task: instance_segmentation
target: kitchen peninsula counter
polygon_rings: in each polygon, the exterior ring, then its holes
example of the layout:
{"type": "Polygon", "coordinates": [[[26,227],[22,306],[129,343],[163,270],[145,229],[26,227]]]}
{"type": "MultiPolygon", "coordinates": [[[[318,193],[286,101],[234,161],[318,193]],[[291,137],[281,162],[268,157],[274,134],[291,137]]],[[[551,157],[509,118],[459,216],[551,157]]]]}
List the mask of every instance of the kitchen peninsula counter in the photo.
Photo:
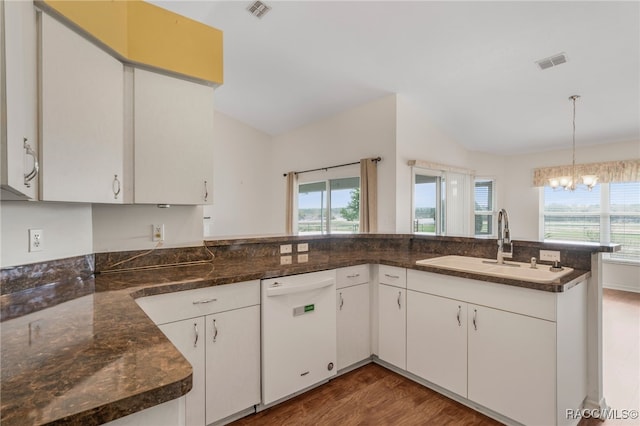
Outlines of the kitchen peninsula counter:
{"type": "MultiPolygon", "coordinates": [[[[131,262],[121,262],[140,254],[135,252],[95,254],[95,266],[77,274],[66,274],[47,283],[43,273],[26,281],[34,285],[28,289],[23,276],[43,266],[31,265],[2,269],[3,293],[1,297],[2,326],[2,406],[1,421],[3,425],[48,424],[90,425],[103,423],[182,396],[192,388],[191,366],[135,302],[136,298],[151,295],[315,271],[368,263],[389,265],[442,273],[544,291],[561,292],[590,276],[590,267],[576,260],[575,270],[556,283],[542,284],[463,273],[416,265],[416,260],[442,255],[420,247],[430,241],[391,236],[383,242],[381,236],[347,238],[342,237],[282,237],[206,242],[206,247],[158,250],[160,257],[153,260],[155,265],[148,265],[150,256],[142,256],[131,262]],[[280,266],[279,244],[286,243],[309,242],[309,262],[280,266]],[[128,269],[108,269],[116,263],[128,269]]],[[[600,247],[584,251],[583,257],[608,249],[600,247]]],[[[452,246],[446,251],[470,254],[468,250],[452,246]]],[[[56,270],[55,261],[48,263],[51,270],[56,270]]],[[[463,245],[474,239],[460,239],[463,245]]],[[[474,243],[480,255],[484,251],[474,243]]]]}

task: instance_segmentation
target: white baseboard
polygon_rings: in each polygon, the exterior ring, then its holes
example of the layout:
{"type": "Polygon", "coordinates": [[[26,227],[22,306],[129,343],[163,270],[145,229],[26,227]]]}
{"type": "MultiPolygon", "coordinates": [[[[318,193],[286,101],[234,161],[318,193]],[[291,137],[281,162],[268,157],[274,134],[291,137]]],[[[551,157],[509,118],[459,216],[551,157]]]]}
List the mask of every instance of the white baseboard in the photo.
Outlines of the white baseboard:
{"type": "Polygon", "coordinates": [[[640,288],[638,287],[634,287],[621,285],[611,284],[605,284],[607,283],[603,284],[603,288],[608,289],[617,290],[636,293],[640,293],[640,288]]]}

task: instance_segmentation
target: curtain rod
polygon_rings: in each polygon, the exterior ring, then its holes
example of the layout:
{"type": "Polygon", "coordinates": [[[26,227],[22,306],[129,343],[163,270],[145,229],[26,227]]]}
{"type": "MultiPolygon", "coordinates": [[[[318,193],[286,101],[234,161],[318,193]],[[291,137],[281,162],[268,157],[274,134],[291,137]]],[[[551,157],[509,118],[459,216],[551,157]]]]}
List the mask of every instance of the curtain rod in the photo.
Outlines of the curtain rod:
{"type": "MultiPolygon", "coordinates": [[[[326,171],[329,169],[342,167],[352,165],[360,164],[360,161],[357,162],[347,163],[343,164],[325,167],[295,172],[292,173],[296,174],[296,175],[309,172],[318,171],[326,171]]],[[[382,161],[381,157],[377,157],[372,159],[375,163],[382,161]]],[[[289,173],[284,173],[283,175],[285,178],[288,174],[289,173]]]]}

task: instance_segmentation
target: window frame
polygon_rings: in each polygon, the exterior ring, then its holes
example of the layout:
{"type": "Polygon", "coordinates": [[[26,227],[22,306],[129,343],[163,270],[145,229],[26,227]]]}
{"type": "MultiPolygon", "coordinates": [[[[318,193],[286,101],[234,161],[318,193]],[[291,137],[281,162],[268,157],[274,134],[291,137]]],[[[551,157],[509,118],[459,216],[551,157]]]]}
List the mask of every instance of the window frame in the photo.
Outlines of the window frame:
{"type": "MultiPolygon", "coordinates": [[[[330,219],[331,214],[331,187],[330,182],[334,180],[344,179],[357,178],[361,189],[361,178],[359,165],[350,165],[339,168],[309,172],[299,175],[295,187],[294,228],[294,232],[299,235],[328,235],[332,234],[330,219]],[[324,215],[325,219],[324,227],[327,232],[322,232],[322,224],[320,233],[301,233],[299,226],[299,193],[300,186],[306,184],[325,182],[325,191],[327,195],[327,204],[326,208],[329,215],[324,215]]],[[[352,234],[361,233],[358,225],[358,232],[352,234]]]]}
{"type": "Polygon", "coordinates": [[[489,176],[475,176],[473,179],[473,207],[474,205],[473,214],[473,233],[475,238],[497,238],[497,197],[496,178],[489,176]],[[475,210],[476,203],[476,199],[475,195],[476,183],[479,181],[491,181],[491,197],[492,203],[490,210],[485,211],[475,210]],[[476,217],[479,216],[491,216],[491,234],[478,234],[475,230],[475,225],[476,217]]]}

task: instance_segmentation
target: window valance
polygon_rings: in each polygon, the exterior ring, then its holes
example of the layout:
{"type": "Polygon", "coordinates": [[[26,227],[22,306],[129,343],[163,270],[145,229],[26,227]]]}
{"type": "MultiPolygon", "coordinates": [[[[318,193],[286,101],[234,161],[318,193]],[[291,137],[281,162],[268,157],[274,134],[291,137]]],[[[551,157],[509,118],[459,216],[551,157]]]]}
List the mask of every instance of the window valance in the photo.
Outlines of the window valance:
{"type": "MultiPolygon", "coordinates": [[[[611,182],[631,182],[640,181],[640,159],[626,160],[583,164],[575,164],[575,175],[579,177],[583,175],[594,175],[598,176],[598,182],[604,183],[611,182]]],[[[558,166],[539,168],[534,169],[533,181],[533,185],[539,187],[544,186],[549,184],[549,179],[564,176],[572,176],[574,172],[571,165],[558,166]]]]}

